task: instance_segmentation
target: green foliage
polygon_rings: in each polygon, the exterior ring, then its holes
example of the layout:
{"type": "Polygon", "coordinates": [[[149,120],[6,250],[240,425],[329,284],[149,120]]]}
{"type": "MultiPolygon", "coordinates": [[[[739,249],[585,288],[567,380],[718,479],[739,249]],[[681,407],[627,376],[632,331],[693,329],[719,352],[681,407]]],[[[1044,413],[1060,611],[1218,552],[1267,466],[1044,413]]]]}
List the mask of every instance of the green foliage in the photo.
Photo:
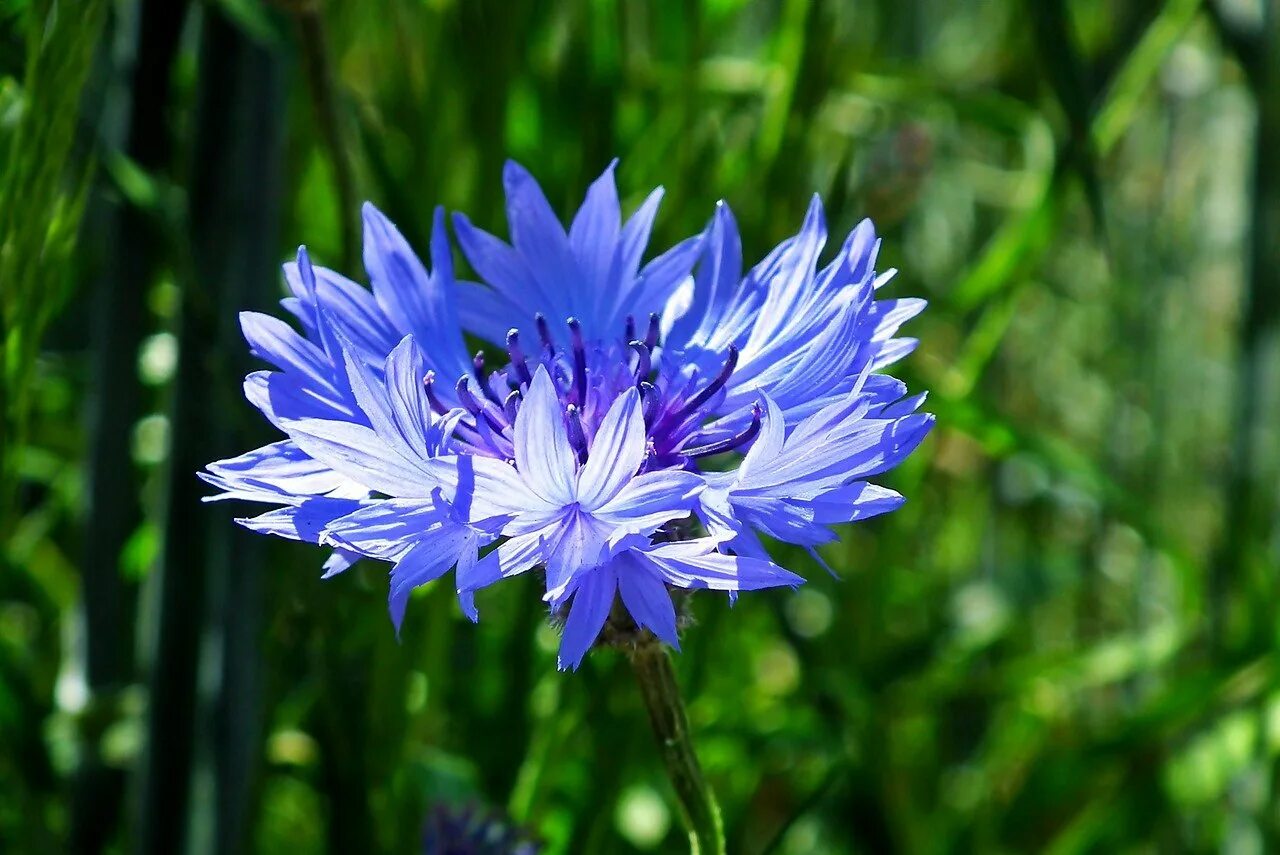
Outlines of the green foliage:
{"type": "MultiPolygon", "coordinates": [[[[34,364],[45,327],[63,299],[87,184],[83,166],[70,163],[83,90],[106,11],[105,0],[88,0],[82,4],[36,3],[25,10],[26,67],[20,89],[9,83],[0,92],[0,106],[5,113],[0,129],[4,167],[0,175],[0,311],[3,321],[3,339],[0,343],[0,410],[4,433],[11,443],[22,439],[34,364]]],[[[7,443],[0,443],[0,471],[8,475],[15,466],[7,443]]],[[[0,521],[6,520],[5,508],[10,477],[0,477],[0,521]]],[[[5,16],[18,19],[24,9],[4,9],[5,16]]]]}
{"type": "MultiPolygon", "coordinates": [[[[180,837],[192,850],[413,851],[430,810],[444,804],[487,804],[540,837],[549,853],[679,851],[685,844],[628,664],[611,651],[595,652],[576,676],[554,671],[555,643],[530,578],[482,595],[479,626],[463,621],[445,585],[414,598],[399,645],[385,616],[385,568],[369,566],[321,583],[316,549],[241,537],[222,506],[201,509],[206,535],[176,527],[173,494],[191,494],[190,471],[169,471],[185,395],[212,401],[196,439],[229,455],[265,435],[237,394],[243,357],[229,330],[241,298],[197,261],[287,256],[298,243],[354,276],[352,195],[374,201],[422,248],[436,202],[502,234],[501,162],[521,159],[566,212],[613,155],[625,203],[663,183],[656,245],[698,231],[721,196],[735,207],[750,257],[795,232],[812,192],[823,194],[833,234],[875,217],[895,296],[925,295],[932,306],[910,329],[923,345],[902,368],[912,388],[929,389],[940,427],[911,462],[885,480],[910,498],[897,514],[856,526],[823,554],[842,576],[832,581],[802,553],[779,549],[778,559],[812,580],[799,591],[746,596],[735,606],[699,593],[676,665],[702,764],[717,792],[731,853],[1266,851],[1280,846],[1280,663],[1276,660],[1280,375],[1269,220],[1279,208],[1280,9],[1271,1],[1257,20],[1216,2],[741,2],[386,0],[378,4],[237,1],[199,4],[157,91],[129,71],[150,50],[118,3],[99,81],[83,88],[106,3],[0,4],[0,46],[29,23],[25,71],[0,65],[0,276],[4,303],[9,484],[21,488],[0,580],[0,850],[51,851],[91,817],[108,848],[131,849],[156,817],[86,813],[81,772],[97,760],[135,798],[149,732],[164,578],[200,573],[197,607],[176,616],[199,632],[185,665],[194,692],[189,777],[180,837]],[[86,291],[64,302],[65,285],[103,270],[140,270],[136,337],[87,341],[86,291]],[[121,661],[122,682],[85,680],[87,652],[103,642],[103,622],[85,619],[92,567],[118,568],[123,609],[105,625],[143,656],[121,661]],[[83,484],[104,447],[133,448],[128,479],[104,495],[137,507],[107,555],[81,548],[86,527],[108,509],[83,484]],[[251,91],[276,67],[288,87],[253,108],[268,121],[213,147],[194,130],[245,117],[210,81],[213,67],[251,91]],[[281,213],[275,234],[237,227],[191,201],[221,201],[242,174],[268,174],[259,203],[281,213]],[[114,427],[81,427],[95,364],[138,366],[129,405],[114,427]],[[142,151],[117,131],[132,107],[159,102],[166,147],[142,151]],[[85,172],[76,137],[98,140],[88,228],[75,243],[85,172]],[[112,246],[112,229],[136,215],[137,244],[112,246]],[[242,53],[207,50],[214,21],[242,53]],[[245,567],[259,588],[241,587],[226,567],[245,567]]],[[[282,293],[270,269],[244,286],[250,308],[266,307],[282,293]]]]}

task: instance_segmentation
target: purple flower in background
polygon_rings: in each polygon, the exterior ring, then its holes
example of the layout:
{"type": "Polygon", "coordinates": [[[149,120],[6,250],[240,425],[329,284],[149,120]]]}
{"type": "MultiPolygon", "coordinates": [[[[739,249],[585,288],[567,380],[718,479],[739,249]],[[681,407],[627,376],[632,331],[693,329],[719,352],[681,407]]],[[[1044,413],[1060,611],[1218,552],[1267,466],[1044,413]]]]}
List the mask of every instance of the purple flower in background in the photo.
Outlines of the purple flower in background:
{"type": "Polygon", "coordinates": [[[477,804],[454,804],[442,803],[434,806],[427,815],[422,834],[422,855],[538,855],[541,848],[527,833],[504,816],[477,804]]]}
{"type": "Polygon", "coordinates": [[[613,615],[679,647],[672,588],[738,591],[800,584],[804,579],[770,561],[759,535],[813,550],[835,538],[830,526],[891,511],[903,498],[866,480],[904,460],[933,424],[900,382],[877,372],[912,351],[915,340],[895,337],[899,326],[924,308],[923,300],[876,300],[876,292],[893,274],[874,270],[879,243],[870,222],[860,224],[825,268],[817,264],[827,236],[820,202],[815,197],[800,231],[744,274],[736,222],[722,203],[703,232],[642,263],[661,193],[658,189],[624,222],[611,166],[592,186],[567,231],[528,172],[510,163],[505,172],[510,245],[455,216],[457,241],[481,283],[456,281],[442,211],[435,213],[429,271],[386,217],[366,205],[364,258],[373,291],[310,263],[304,251],[284,270],[293,295],[284,301],[303,331],[268,316],[246,313],[241,319],[252,351],[278,368],[249,375],[245,393],[288,438],[210,467],[202,476],[229,497],[279,506],[241,523],[257,531],[330,546],[326,576],[365,556],[393,563],[389,607],[398,630],[411,590],[455,570],[460,603],[474,620],[474,591],[540,567],[549,608],[566,617],[559,666],[575,669],[613,615]],[[468,356],[463,333],[491,342],[496,349],[468,356]]]}

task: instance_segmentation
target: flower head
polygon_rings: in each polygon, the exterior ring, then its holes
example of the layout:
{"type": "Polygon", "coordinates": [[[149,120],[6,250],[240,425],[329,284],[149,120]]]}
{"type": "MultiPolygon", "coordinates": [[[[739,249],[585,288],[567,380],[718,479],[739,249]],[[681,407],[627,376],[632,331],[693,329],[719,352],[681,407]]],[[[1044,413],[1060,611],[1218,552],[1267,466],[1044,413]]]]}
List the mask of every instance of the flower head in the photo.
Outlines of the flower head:
{"type": "Polygon", "coordinates": [[[303,332],[267,316],[246,314],[244,328],[252,350],[280,370],[250,374],[245,393],[288,438],[234,459],[211,464],[203,477],[225,492],[216,497],[275,503],[279,508],[241,523],[259,531],[333,546],[328,575],[362,556],[392,562],[390,609],[398,628],[411,590],[455,568],[460,602],[474,620],[473,592],[536,567],[545,572],[545,599],[553,611],[567,612],[559,665],[576,668],[612,615],[679,646],[672,588],[738,591],[802,583],[802,578],[772,563],[758,535],[813,549],[835,538],[829,527],[894,510],[903,498],[866,480],[905,459],[933,425],[901,383],[876,372],[910,352],[916,342],[895,337],[900,325],[923,309],[923,301],[874,299],[891,274],[874,271],[878,242],[869,221],[858,226],[829,265],[817,266],[827,232],[816,197],[800,231],[744,274],[737,227],[727,206],[720,204],[704,232],[641,264],[661,190],[623,222],[611,165],[592,186],[567,231],[528,172],[510,163],[506,172],[510,245],[455,216],[457,241],[483,283],[455,280],[442,211],[435,215],[429,272],[393,225],[371,206],[365,208],[365,261],[373,292],[310,263],[303,249],[285,272],[294,296],[285,301],[303,332]],[[505,356],[496,363],[464,350],[464,331],[495,344],[505,356]],[[670,543],[672,525],[703,529],[702,535],[670,543]]]}

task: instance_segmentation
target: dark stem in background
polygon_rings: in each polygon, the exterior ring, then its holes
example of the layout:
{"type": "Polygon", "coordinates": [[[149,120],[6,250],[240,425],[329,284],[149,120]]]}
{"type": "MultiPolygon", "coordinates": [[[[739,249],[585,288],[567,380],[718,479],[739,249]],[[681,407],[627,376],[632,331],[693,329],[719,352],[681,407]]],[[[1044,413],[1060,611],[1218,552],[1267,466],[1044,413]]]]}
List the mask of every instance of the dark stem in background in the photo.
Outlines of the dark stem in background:
{"type": "Polygon", "coordinates": [[[662,758],[665,770],[676,794],[683,822],[689,831],[691,852],[695,855],[722,855],[726,851],[722,819],[714,794],[706,780],[695,753],[688,719],[670,657],[664,646],[651,633],[645,632],[627,654],[636,678],[662,758]]]}
{"type": "Polygon", "coordinates": [[[173,388],[171,448],[165,487],[164,539],[151,616],[149,702],[138,804],[137,852],[245,851],[251,838],[255,783],[261,766],[260,539],[231,525],[200,502],[207,490],[194,474],[208,462],[251,446],[249,437],[228,416],[241,410],[231,379],[248,367],[224,355],[242,353],[236,312],[271,293],[278,221],[284,82],[278,56],[239,30],[215,5],[203,9],[189,192],[190,256],[180,258],[181,303],[178,366],[173,388]]]}
{"type": "Polygon", "coordinates": [[[1273,571],[1264,546],[1275,519],[1274,487],[1260,453],[1273,417],[1264,381],[1272,372],[1274,342],[1280,322],[1280,193],[1280,104],[1275,95],[1280,84],[1280,0],[1267,0],[1258,29],[1243,29],[1223,16],[1216,2],[1205,5],[1226,46],[1233,52],[1245,72],[1257,109],[1253,171],[1249,174],[1252,196],[1246,279],[1241,295],[1231,453],[1226,470],[1223,534],[1209,569],[1210,641],[1218,650],[1270,645],[1270,609],[1274,593],[1273,571]]]}
{"type": "Polygon", "coordinates": [[[288,4],[296,21],[308,89],[317,122],[328,152],[333,173],[341,226],[343,272],[351,276],[358,271],[360,235],[356,219],[359,215],[354,171],[350,158],[347,130],[339,102],[338,88],[330,53],[320,0],[303,0],[288,4]]]}
{"type": "MultiPolygon", "coordinates": [[[[89,431],[88,495],[81,569],[86,679],[92,693],[94,714],[85,718],[81,760],[71,803],[70,848],[77,852],[101,852],[115,837],[119,823],[125,779],[123,769],[107,766],[101,756],[102,732],[118,719],[119,691],[132,680],[137,585],[126,579],[122,561],[127,543],[142,522],[141,481],[131,456],[132,431],[142,412],[142,392],[135,363],[147,328],[146,296],[167,251],[167,242],[156,213],[125,202],[111,205],[103,192],[94,212],[102,222],[88,233],[100,236],[101,267],[93,277],[92,350],[93,377],[87,404],[89,431]]],[[[139,167],[150,173],[164,173],[170,165],[172,145],[169,130],[169,81],[188,4],[171,0],[143,0],[138,18],[137,42],[127,104],[119,105],[129,115],[123,148],[139,167]]]]}

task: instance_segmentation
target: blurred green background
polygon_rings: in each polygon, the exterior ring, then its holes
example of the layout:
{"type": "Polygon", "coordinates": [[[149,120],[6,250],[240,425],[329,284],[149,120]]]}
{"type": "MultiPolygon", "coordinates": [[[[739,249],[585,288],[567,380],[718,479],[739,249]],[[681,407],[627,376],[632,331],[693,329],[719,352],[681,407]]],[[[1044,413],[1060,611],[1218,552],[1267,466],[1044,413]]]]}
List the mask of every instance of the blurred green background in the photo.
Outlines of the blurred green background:
{"type": "Polygon", "coordinates": [[[930,394],[939,427],[909,463],[884,480],[910,498],[901,512],[853,527],[824,554],[843,576],[834,581],[796,551],[778,557],[813,580],[798,592],[699,598],[678,665],[705,767],[721,798],[733,853],[1280,851],[1280,662],[1276,661],[1280,391],[1280,3],[1270,0],[748,2],[320,0],[0,0],[0,286],[3,290],[3,571],[0,575],[0,850],[7,852],[412,852],[431,806],[463,802],[505,813],[556,853],[681,852],[684,844],[631,675],[618,654],[597,651],[577,675],[560,674],[532,577],[491,592],[478,628],[463,621],[446,585],[415,598],[399,645],[385,613],[385,568],[371,565],[321,583],[321,551],[241,532],[229,506],[200,506],[199,466],[271,438],[238,384],[251,365],[235,325],[240,308],[269,309],[283,292],[277,266],[297,245],[359,279],[358,202],[373,199],[420,248],[437,202],[503,235],[501,165],[510,156],[531,167],[566,216],[612,156],[629,206],[657,183],[667,187],[654,245],[697,232],[721,197],[736,210],[750,260],[796,230],[813,191],[825,197],[835,242],[864,215],[877,220],[896,296],[924,295],[932,306],[910,329],[924,344],[896,373],[930,394]]]}

